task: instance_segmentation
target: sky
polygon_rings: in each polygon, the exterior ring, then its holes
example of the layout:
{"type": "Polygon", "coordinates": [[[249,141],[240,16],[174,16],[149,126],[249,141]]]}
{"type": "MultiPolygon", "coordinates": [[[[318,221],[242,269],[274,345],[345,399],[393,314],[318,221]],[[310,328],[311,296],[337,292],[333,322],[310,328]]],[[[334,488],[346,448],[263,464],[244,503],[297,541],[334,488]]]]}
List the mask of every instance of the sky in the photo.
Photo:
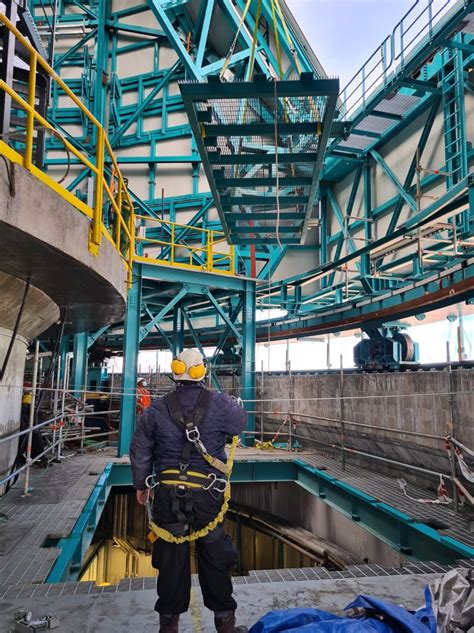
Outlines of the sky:
{"type": "Polygon", "coordinates": [[[341,89],[361,67],[413,4],[415,0],[286,0],[288,5],[328,76],[339,76],[341,89]]]}

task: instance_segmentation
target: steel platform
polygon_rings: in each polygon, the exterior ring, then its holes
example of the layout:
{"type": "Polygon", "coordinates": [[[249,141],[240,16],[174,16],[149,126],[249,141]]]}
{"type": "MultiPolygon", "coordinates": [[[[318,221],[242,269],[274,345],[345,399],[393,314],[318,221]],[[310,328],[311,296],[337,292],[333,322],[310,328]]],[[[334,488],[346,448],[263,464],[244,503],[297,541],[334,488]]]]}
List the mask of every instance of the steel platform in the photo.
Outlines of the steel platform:
{"type": "Polygon", "coordinates": [[[286,244],[299,244],[305,235],[315,199],[327,144],[330,136],[342,136],[344,123],[334,121],[340,82],[336,79],[315,79],[312,73],[302,73],[299,80],[279,81],[269,79],[264,75],[256,75],[253,81],[225,83],[216,76],[210,76],[207,83],[180,82],[181,93],[223,228],[230,242],[234,244],[277,243],[286,244]]]}

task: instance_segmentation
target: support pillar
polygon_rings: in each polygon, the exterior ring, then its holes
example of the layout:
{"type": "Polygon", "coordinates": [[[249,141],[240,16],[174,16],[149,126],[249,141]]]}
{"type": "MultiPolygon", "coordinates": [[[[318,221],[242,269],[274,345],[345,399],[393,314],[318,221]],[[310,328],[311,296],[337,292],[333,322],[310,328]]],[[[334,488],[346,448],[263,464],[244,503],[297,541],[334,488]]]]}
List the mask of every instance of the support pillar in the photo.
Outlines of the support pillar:
{"type": "MultiPolygon", "coordinates": [[[[256,341],[256,323],[255,319],[256,305],[255,282],[251,281],[247,281],[244,296],[242,341],[242,373],[241,396],[244,401],[244,406],[248,413],[248,422],[246,430],[251,432],[255,432],[255,413],[251,413],[256,410],[256,382],[255,363],[256,341]]],[[[253,445],[254,441],[254,435],[245,435],[243,440],[246,445],[253,445]]]]}
{"type": "Polygon", "coordinates": [[[86,387],[87,364],[88,352],[88,332],[82,332],[74,335],[73,346],[73,353],[71,377],[71,389],[75,397],[82,398],[86,387]]]}
{"type": "Polygon", "coordinates": [[[184,348],[184,321],[182,309],[178,306],[174,308],[173,319],[173,357],[176,357],[184,348]]]}
{"type": "Polygon", "coordinates": [[[128,453],[136,421],[136,394],[139,346],[139,336],[141,309],[141,288],[142,282],[141,271],[140,267],[134,267],[133,282],[128,295],[124,334],[123,349],[124,358],[123,362],[122,387],[118,449],[118,456],[120,457],[128,453]]]}

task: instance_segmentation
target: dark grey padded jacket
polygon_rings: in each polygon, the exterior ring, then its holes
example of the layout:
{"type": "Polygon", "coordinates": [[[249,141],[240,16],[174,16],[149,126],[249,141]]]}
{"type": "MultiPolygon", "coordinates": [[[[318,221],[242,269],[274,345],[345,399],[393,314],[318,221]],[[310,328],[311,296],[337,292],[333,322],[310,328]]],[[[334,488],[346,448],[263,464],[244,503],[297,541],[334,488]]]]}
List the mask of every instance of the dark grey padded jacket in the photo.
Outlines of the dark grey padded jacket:
{"type": "MultiPolygon", "coordinates": [[[[177,468],[184,444],[184,433],[170,417],[164,398],[157,398],[139,417],[130,448],[130,456],[134,487],[138,490],[145,490],[145,480],[148,475],[169,468],[177,468]]],[[[208,452],[222,461],[226,461],[225,446],[226,437],[240,434],[245,428],[247,421],[247,413],[235,399],[221,392],[212,392],[207,411],[199,426],[202,441],[208,452]]],[[[176,392],[184,413],[189,415],[194,409],[203,385],[197,384],[177,385],[176,392]]],[[[214,472],[222,476],[205,461],[197,450],[193,448],[190,461],[190,469],[206,473],[214,472]]]]}

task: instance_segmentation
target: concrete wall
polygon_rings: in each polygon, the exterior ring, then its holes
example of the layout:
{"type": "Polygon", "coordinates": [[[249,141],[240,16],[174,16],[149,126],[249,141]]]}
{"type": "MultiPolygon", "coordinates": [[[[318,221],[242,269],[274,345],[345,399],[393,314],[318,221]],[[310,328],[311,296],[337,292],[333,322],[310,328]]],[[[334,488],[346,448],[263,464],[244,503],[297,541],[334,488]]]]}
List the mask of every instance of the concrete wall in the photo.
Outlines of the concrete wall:
{"type": "Polygon", "coordinates": [[[331,542],[349,552],[362,561],[389,566],[399,567],[404,561],[404,557],[374,536],[345,517],[339,512],[296,484],[290,483],[278,483],[266,484],[233,485],[232,490],[233,501],[275,515],[307,530],[314,534],[331,542]]]}
{"type": "MultiPolygon", "coordinates": [[[[24,368],[28,342],[46,329],[59,318],[59,308],[48,296],[34,286],[30,286],[26,298],[17,333],[4,375],[0,380],[0,438],[13,434],[19,429],[24,368]]],[[[0,368],[4,365],[13,332],[24,294],[25,282],[9,275],[0,272],[0,368]]],[[[18,444],[18,438],[0,443],[0,479],[8,474],[17,454],[18,444]]]]}
{"type": "MultiPolygon", "coordinates": [[[[451,434],[471,448],[474,431],[474,370],[461,369],[452,371],[452,409],[449,400],[449,374],[445,371],[418,372],[354,373],[344,375],[344,420],[369,425],[369,428],[346,424],[346,446],[383,457],[436,471],[449,473],[449,464],[442,440],[430,436],[444,437],[451,434]],[[388,431],[376,427],[388,427],[388,431]]],[[[340,456],[340,451],[329,446],[340,443],[340,386],[338,374],[292,374],[264,374],[262,389],[260,373],[257,377],[257,397],[265,402],[257,404],[257,431],[263,426],[265,431],[276,431],[289,412],[297,423],[296,432],[305,447],[322,450],[340,456]]],[[[369,466],[395,476],[411,476],[408,471],[383,463],[349,454],[348,462],[369,466]]],[[[221,377],[224,390],[234,393],[239,384],[234,377],[221,377]]],[[[434,487],[438,482],[436,477],[425,478],[418,474],[414,479],[434,487]]],[[[282,431],[289,430],[286,424],[282,431]]]]}

